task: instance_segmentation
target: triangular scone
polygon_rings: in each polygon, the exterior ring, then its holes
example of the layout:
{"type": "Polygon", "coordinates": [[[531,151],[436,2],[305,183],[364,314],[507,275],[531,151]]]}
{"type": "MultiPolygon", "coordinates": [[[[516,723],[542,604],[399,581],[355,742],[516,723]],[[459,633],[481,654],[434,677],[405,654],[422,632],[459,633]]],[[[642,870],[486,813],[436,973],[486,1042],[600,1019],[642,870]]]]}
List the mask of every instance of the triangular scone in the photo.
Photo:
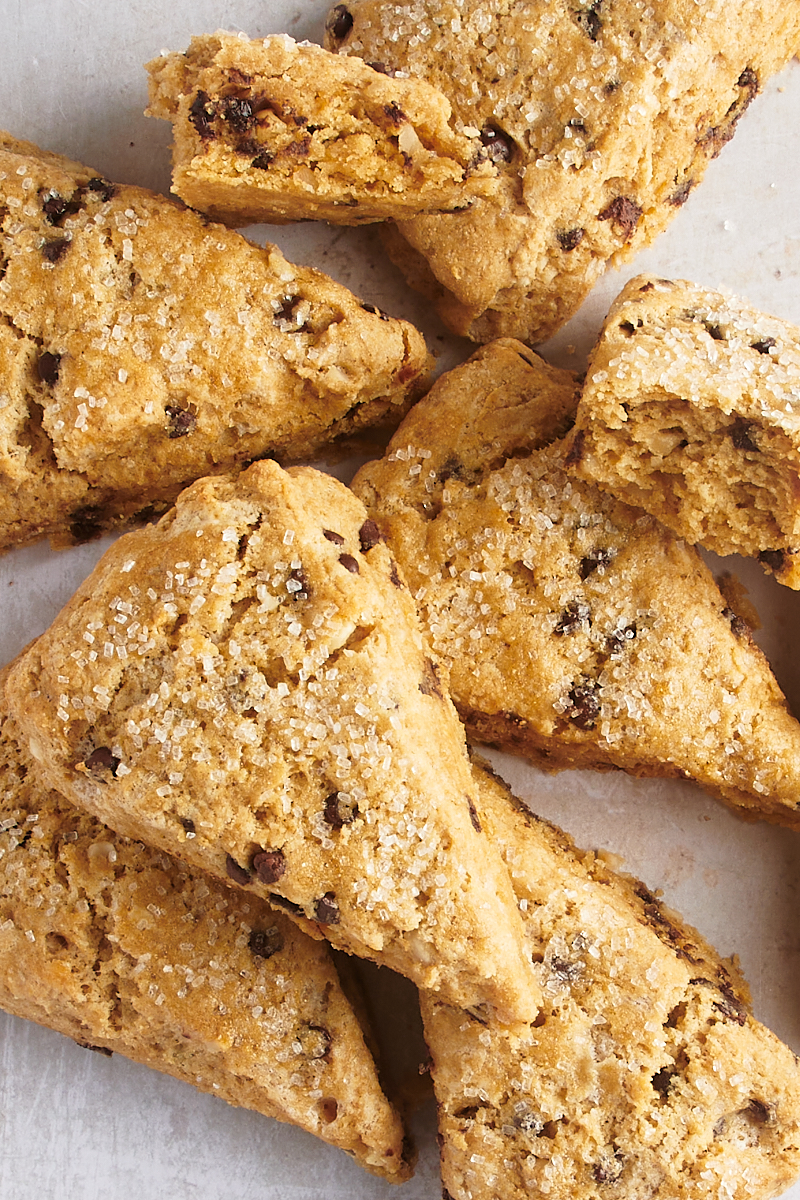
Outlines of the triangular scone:
{"type": "Polygon", "coordinates": [[[750,1015],[747,990],[736,970],[637,881],[615,874],[599,856],[577,850],[568,837],[515,803],[502,785],[483,773],[476,779],[479,819],[508,862],[545,999],[539,1018],[531,1025],[504,1030],[422,996],[423,1014],[438,1102],[444,1186],[451,1200],[515,1200],[541,1194],[556,1200],[633,1200],[656,1195],[667,1200],[764,1200],[786,1189],[800,1173],[800,1070],[795,1054],[750,1015]]]}
{"type": "Polygon", "coordinates": [[[373,958],[466,1006],[487,1004],[507,1019],[535,1012],[538,997],[521,946],[521,926],[505,868],[475,823],[463,729],[424,645],[414,605],[363,506],[342,483],[310,468],[283,469],[264,461],[232,480],[202,480],[185,491],[159,524],[127,535],[113,545],[52,626],[13,668],[7,692],[30,749],[53,786],[122,833],[143,839],[283,906],[309,931],[350,952],[373,958]]]}
{"type": "Polygon", "coordinates": [[[474,737],[524,753],[546,769],[619,766],[633,774],[689,776],[743,812],[800,827],[800,730],[744,620],[729,609],[699,555],[654,519],[568,474],[564,439],[543,445],[563,428],[576,401],[574,377],[546,365],[521,345],[502,341],[487,347],[469,362],[444,376],[402,423],[383,460],[363,467],[353,484],[389,542],[415,595],[428,638],[449,669],[451,695],[474,737]]]}
{"type": "Polygon", "coordinates": [[[572,458],[580,474],[628,502],[643,507],[693,544],[699,543],[720,554],[738,553],[755,557],[783,583],[800,590],[800,328],[762,313],[739,299],[686,282],[641,276],[631,279],[612,306],[592,356],[572,438],[572,458]]]}
{"type": "Polygon", "coordinates": [[[148,64],[150,95],[149,115],[173,121],[173,191],[191,205],[230,225],[320,219],[348,225],[466,207],[479,195],[492,194],[497,189],[496,169],[475,129],[471,137],[451,127],[451,107],[445,95],[424,81],[394,77],[358,59],[339,55],[282,34],[254,41],[222,31],[192,39],[187,52],[165,54],[148,64]]]}
{"type": "Polygon", "coordinates": [[[640,7],[631,0],[561,0],[524,0],[348,0],[331,8],[325,45],[429,82],[448,96],[457,120],[478,131],[500,172],[500,191],[463,212],[423,215],[390,228],[389,252],[410,282],[433,299],[444,321],[456,332],[482,342],[503,334],[539,343],[573,314],[608,263],[628,259],[666,227],[729,139],[751,101],[800,48],[800,8],[783,0],[740,0],[733,6],[723,1],[651,0],[640,7]]]}
{"type": "Polygon", "coordinates": [[[122,838],[36,781],[32,763],[19,745],[14,721],[0,712],[0,1007],[54,1029],[91,1048],[123,1054],[244,1107],[299,1126],[346,1151],[368,1170],[398,1181],[408,1176],[401,1122],[381,1091],[375,1067],[324,943],[312,940],[258,897],[247,896],[136,842],[122,838]]]}
{"type": "Polygon", "coordinates": [[[289,263],[275,246],[260,247],[149,191],[107,182],[93,170],[0,134],[0,550],[47,535],[58,545],[78,541],[149,511],[161,513],[187,483],[201,476],[228,471],[263,455],[294,461],[314,455],[327,441],[404,412],[429,362],[423,338],[409,323],[388,318],[318,271],[289,263]]]}

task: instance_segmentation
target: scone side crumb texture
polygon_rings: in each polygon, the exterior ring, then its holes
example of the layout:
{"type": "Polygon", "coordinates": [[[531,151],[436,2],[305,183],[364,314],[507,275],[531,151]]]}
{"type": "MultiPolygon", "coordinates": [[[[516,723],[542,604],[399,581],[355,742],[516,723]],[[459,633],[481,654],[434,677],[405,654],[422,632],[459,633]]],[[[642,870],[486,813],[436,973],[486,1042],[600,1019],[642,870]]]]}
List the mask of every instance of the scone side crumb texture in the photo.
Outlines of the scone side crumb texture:
{"type": "Polygon", "coordinates": [[[787,1189],[800,1173],[800,1072],[796,1055],[750,1015],[747,990],[733,962],[723,961],[706,942],[637,880],[616,874],[597,855],[577,850],[569,838],[513,801],[504,785],[476,768],[480,818],[507,859],[545,1000],[538,1021],[524,1029],[505,1030],[477,1021],[423,994],[422,1006],[438,1103],[445,1194],[456,1200],[515,1200],[544,1193],[553,1199],[628,1200],[655,1194],[675,1200],[764,1200],[787,1189]]]}
{"type": "Polygon", "coordinates": [[[423,385],[430,363],[422,335],[409,323],[387,317],[315,269],[290,264],[275,246],[262,248],[154,193],[108,182],[91,170],[0,132],[0,550],[48,535],[56,545],[85,540],[103,529],[164,512],[184,485],[200,476],[229,471],[265,454],[287,462],[312,457],[331,441],[380,421],[398,420],[423,385]]]}
{"type": "Polygon", "coordinates": [[[244,895],[137,842],[122,838],[36,781],[34,765],[21,748],[15,722],[0,708],[0,1007],[33,1020],[102,1053],[118,1052],[233,1103],[299,1126],[346,1151],[370,1171],[396,1180],[407,1177],[401,1121],[381,1092],[373,1062],[324,944],[310,939],[258,897],[244,895]]]}
{"type": "Polygon", "coordinates": [[[309,468],[283,469],[263,461],[234,480],[204,479],[185,491],[159,525],[128,534],[113,545],[52,626],[14,668],[7,692],[30,749],[53,786],[120,832],[173,852],[188,862],[272,900],[314,936],[398,970],[464,1006],[488,1004],[508,1020],[535,1012],[538,999],[521,946],[522,932],[506,869],[483,836],[473,814],[464,734],[437,667],[422,641],[414,605],[377,530],[354,495],[334,478],[309,468]]]}
{"type": "Polygon", "coordinates": [[[230,225],[315,219],[350,225],[465,207],[476,197],[496,191],[496,170],[476,130],[469,137],[450,128],[451,107],[443,94],[421,80],[397,79],[357,59],[339,56],[307,42],[299,44],[285,34],[254,40],[220,31],[192,39],[187,52],[165,54],[148,64],[150,103],[146,114],[173,121],[173,191],[191,205],[230,225]]]}
{"type": "Polygon", "coordinates": [[[666,227],[729,139],[752,99],[800,47],[800,10],[779,0],[742,0],[733,19],[726,1],[655,0],[644,8],[632,0],[587,4],[564,0],[538,0],[524,5],[484,0],[356,0],[331,8],[325,45],[428,81],[448,95],[459,127],[478,129],[500,171],[500,192],[461,213],[422,216],[401,223],[387,242],[391,255],[411,283],[428,295],[452,330],[482,343],[503,335],[538,343],[551,336],[574,313],[606,265],[628,259],[666,227]]]}
{"type": "Polygon", "coordinates": [[[521,345],[503,341],[486,346],[467,363],[444,376],[406,418],[380,461],[362,467],[353,484],[395,553],[415,597],[427,636],[449,672],[451,695],[473,738],[525,755],[544,769],[620,767],[633,774],[691,778],[744,814],[799,827],[800,729],[743,617],[729,607],[697,553],[650,516],[609,496],[569,471],[569,436],[560,439],[578,404],[574,376],[548,366],[521,345]]]}
{"type": "Polygon", "coordinates": [[[638,275],[628,283],[612,305],[592,356],[571,442],[574,469],[620,498],[643,507],[692,544],[699,543],[721,555],[736,553],[757,557],[764,567],[788,586],[800,589],[800,331],[789,323],[759,312],[739,298],[687,282],[638,275]]]}

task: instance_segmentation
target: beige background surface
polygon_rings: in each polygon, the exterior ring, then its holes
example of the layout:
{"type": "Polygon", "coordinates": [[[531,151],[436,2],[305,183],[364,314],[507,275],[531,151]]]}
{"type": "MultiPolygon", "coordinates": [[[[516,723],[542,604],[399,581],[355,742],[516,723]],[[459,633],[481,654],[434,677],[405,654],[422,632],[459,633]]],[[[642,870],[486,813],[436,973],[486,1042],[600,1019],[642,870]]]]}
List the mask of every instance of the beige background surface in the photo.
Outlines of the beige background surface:
{"type": "MultiPolygon", "coordinates": [[[[362,1174],[348,1159],[300,1132],[239,1110],[121,1059],[93,1055],[52,1033],[0,1013],[0,1196],[13,1200],[129,1200],[133,1196],[196,1200],[233,1196],[240,1200],[373,1200],[391,1196],[413,1200],[438,1200],[440,1190],[430,1102],[418,1109],[414,1122],[422,1150],[418,1175],[400,1191],[362,1174]]],[[[607,847],[727,954],[739,953],[753,991],[756,1014],[800,1052],[800,835],[765,825],[746,826],[690,784],[573,772],[546,777],[521,762],[495,755],[495,763],[537,811],[565,826],[582,845],[607,847]]],[[[169,127],[142,117],[147,91],[141,65],[164,49],[183,49],[192,35],[222,27],[260,36],[279,31],[320,41],[326,4],[315,0],[171,0],[0,0],[0,124],[14,134],[89,163],[111,178],[167,190],[169,127]]],[[[800,324],[800,64],[794,63],[749,109],[737,133],[664,236],[622,273],[609,273],[575,319],[543,351],[561,365],[581,367],[610,301],[630,274],[645,270],[733,289],[766,310],[800,324]]],[[[373,229],[346,231],[306,224],[251,232],[278,242],[290,257],[317,265],[370,301],[423,327],[442,369],[466,358],[473,347],[448,335],[387,263],[373,229]]],[[[99,556],[104,543],[57,554],[40,545],[0,558],[0,663],[5,663],[46,626],[99,556]]],[[[764,622],[761,640],[798,715],[800,711],[800,595],[781,589],[749,564],[730,563],[746,580],[764,622]]],[[[423,1054],[408,986],[373,978],[397,1075],[405,1088],[421,1093],[414,1067],[423,1054]]],[[[800,1200],[800,1184],[787,1194],[800,1200]]]]}

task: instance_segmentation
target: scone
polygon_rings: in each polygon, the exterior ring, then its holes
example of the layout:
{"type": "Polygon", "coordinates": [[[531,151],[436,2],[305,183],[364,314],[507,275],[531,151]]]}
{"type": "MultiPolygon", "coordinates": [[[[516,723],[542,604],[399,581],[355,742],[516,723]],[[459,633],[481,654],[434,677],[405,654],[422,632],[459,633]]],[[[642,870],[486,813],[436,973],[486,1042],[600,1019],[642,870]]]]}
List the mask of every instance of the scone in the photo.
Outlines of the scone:
{"type": "Polygon", "coordinates": [[[120,1053],[236,1104],[299,1126],[347,1152],[370,1171],[398,1181],[409,1175],[400,1120],[382,1093],[374,1064],[325,945],[309,938],[257,896],[247,896],[134,841],[119,836],[36,781],[32,762],[19,745],[16,726],[3,707],[0,713],[0,1008],[50,1027],[103,1054],[120,1053]]]}
{"type": "Polygon", "coordinates": [[[134,518],[163,512],[187,482],[269,455],[284,461],[310,457],[332,439],[404,412],[429,364],[422,336],[409,324],[386,317],[319,272],[289,263],[274,246],[263,249],[177,205],[142,189],[108,183],[91,169],[0,134],[0,550],[45,536],[62,546],[134,518]]]}
{"type": "Polygon", "coordinates": [[[768,79],[800,49],[800,7],[777,0],[742,0],[733,7],[722,0],[651,0],[646,6],[635,0],[415,0],[355,0],[332,8],[325,45],[426,80],[446,94],[463,129],[476,129],[502,174],[500,191],[462,213],[420,216],[391,228],[388,250],[411,284],[431,297],[449,328],[478,342],[509,335],[533,343],[548,338],[573,314],[606,265],[627,259],[665,228],[734,131],[741,116],[768,79]]]}
{"type": "Polygon", "coordinates": [[[664,1200],[764,1200],[785,1190],[800,1173],[800,1070],[796,1056],[750,1014],[748,992],[733,962],[724,961],[678,915],[663,907],[644,885],[612,871],[599,855],[578,851],[567,836],[516,804],[500,783],[482,774],[477,795],[480,820],[507,858],[545,1000],[537,1022],[506,1030],[443,1005],[429,995],[421,998],[438,1105],[444,1193],[453,1200],[515,1200],[544,1194],[554,1200],[633,1200],[656,1195],[664,1200]]]}
{"type": "Polygon", "coordinates": [[[471,137],[450,127],[451,107],[444,94],[421,80],[395,78],[356,58],[341,57],[308,42],[298,43],[285,34],[254,41],[223,31],[193,38],[186,52],[165,54],[148,64],[150,97],[148,115],[173,121],[173,191],[192,206],[229,225],[319,219],[349,225],[466,207],[478,196],[497,191],[497,171],[475,129],[471,137]]]}
{"type": "Polygon", "coordinates": [[[800,730],[743,616],[729,607],[697,552],[650,516],[574,476],[569,469],[569,441],[562,438],[577,405],[577,384],[570,373],[550,367],[519,343],[502,341],[483,348],[467,363],[444,376],[403,422],[382,460],[363,467],[352,484],[391,546],[414,594],[427,635],[449,670],[451,695],[474,738],[525,754],[544,769],[619,767],[634,774],[690,777],[746,815],[767,818],[800,828],[800,730]]]}
{"type": "Polygon", "coordinates": [[[691,543],[698,543],[722,555],[736,553],[755,557],[784,584],[800,590],[800,329],[758,311],[736,298],[686,282],[639,276],[629,282],[613,304],[593,352],[571,442],[575,469],[619,498],[642,507],[691,543]]]}
{"type": "Polygon", "coordinates": [[[206,479],[187,489],[158,525],[128,534],[113,545],[52,626],[14,667],[7,692],[27,745],[51,785],[118,831],[160,847],[283,908],[313,935],[390,967],[468,1007],[487,1005],[505,1020],[535,1013],[538,997],[522,947],[522,930],[506,869],[477,824],[462,728],[419,630],[414,604],[365,509],[342,483],[320,472],[262,462],[235,479],[206,479]]]}

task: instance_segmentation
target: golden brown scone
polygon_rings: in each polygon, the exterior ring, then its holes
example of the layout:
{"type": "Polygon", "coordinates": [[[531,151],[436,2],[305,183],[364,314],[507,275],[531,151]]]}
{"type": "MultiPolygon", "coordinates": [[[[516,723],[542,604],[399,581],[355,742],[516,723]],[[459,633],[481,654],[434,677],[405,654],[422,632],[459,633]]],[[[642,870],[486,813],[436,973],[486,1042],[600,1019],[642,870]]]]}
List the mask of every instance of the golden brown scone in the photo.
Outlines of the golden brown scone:
{"type": "Polygon", "coordinates": [[[800,328],[762,313],[735,297],[685,282],[640,275],[629,282],[612,305],[592,356],[571,442],[577,471],[618,497],[643,508],[692,544],[698,543],[722,555],[736,553],[755,557],[784,584],[800,590],[800,328]]]}
{"type": "Polygon", "coordinates": [[[248,896],[137,842],[120,837],[37,781],[33,764],[20,745],[16,725],[0,702],[0,1007],[71,1037],[80,1044],[107,1053],[118,1052],[240,1106],[297,1125],[347,1152],[369,1171],[399,1182],[411,1172],[404,1155],[402,1122],[381,1091],[375,1066],[324,943],[312,940],[257,896],[248,896]]]}
{"type": "Polygon", "coordinates": [[[787,1188],[800,1175],[800,1070],[796,1056],[750,1014],[748,992],[733,962],[723,960],[680,916],[663,907],[643,884],[612,871],[600,856],[578,850],[568,837],[515,802],[503,785],[476,768],[478,813],[488,835],[501,848],[510,869],[545,1000],[537,1022],[506,1030],[422,996],[423,1013],[439,1110],[443,1180],[449,1200],[515,1200],[544,1194],[554,1200],[633,1200],[656,1195],[664,1200],[766,1200],[787,1188]]]}
{"type": "Polygon", "coordinates": [[[410,282],[431,297],[449,328],[478,342],[511,335],[533,343],[543,341],[572,315],[606,266],[629,258],[665,228],[736,128],[741,115],[771,75],[782,68],[800,48],[800,7],[780,0],[741,0],[733,8],[722,0],[651,0],[646,6],[637,0],[350,0],[331,9],[325,45],[431,82],[448,96],[461,128],[477,130],[502,175],[497,197],[478,200],[467,212],[422,216],[400,223],[387,240],[389,252],[410,282]]]}
{"type": "Polygon", "coordinates": [[[8,685],[9,700],[31,751],[51,785],[123,834],[139,837],[284,908],[311,934],[395,969],[463,1006],[488,1005],[507,1019],[535,1013],[538,998],[522,948],[521,925],[504,865],[474,823],[469,765],[460,723],[421,636],[413,602],[362,504],[336,479],[306,467],[287,471],[263,461],[235,479],[203,479],[185,491],[159,524],[127,535],[113,545],[50,629],[14,667],[8,685]]]}
{"type": "Polygon", "coordinates": [[[381,461],[364,466],[352,484],[388,541],[416,598],[425,632],[448,668],[453,699],[474,738],[525,754],[544,769],[620,767],[634,774],[691,777],[744,814],[800,827],[800,730],[744,620],[730,609],[697,553],[653,518],[570,474],[567,439],[558,438],[574,414],[578,391],[572,374],[550,367],[519,343],[503,341],[483,348],[468,363],[443,376],[400,426],[381,461]]]}
{"type": "Polygon", "coordinates": [[[91,170],[0,132],[0,550],[47,535],[57,546],[83,540],[101,530],[165,510],[183,485],[200,476],[228,471],[264,454],[286,461],[312,456],[333,438],[403,414],[427,370],[428,358],[422,337],[410,324],[383,316],[318,271],[290,264],[275,247],[261,248],[148,191],[107,182],[91,170]]]}
{"type": "Polygon", "coordinates": [[[278,35],[256,40],[221,31],[192,39],[187,52],[165,54],[148,64],[150,97],[149,115],[173,121],[173,191],[192,206],[229,225],[319,219],[349,225],[467,207],[477,196],[496,192],[496,170],[475,130],[471,138],[450,128],[451,108],[444,94],[423,81],[395,78],[357,59],[335,55],[313,44],[278,35]]]}

